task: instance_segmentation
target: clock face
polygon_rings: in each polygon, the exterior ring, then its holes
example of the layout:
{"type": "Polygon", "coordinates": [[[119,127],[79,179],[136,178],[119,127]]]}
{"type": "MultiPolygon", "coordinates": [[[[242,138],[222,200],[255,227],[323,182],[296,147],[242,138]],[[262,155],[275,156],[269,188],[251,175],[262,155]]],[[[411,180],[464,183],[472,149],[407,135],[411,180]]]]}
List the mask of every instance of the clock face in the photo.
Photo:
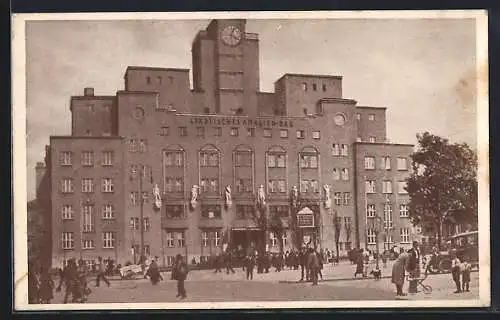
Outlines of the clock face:
{"type": "Polygon", "coordinates": [[[233,26],[229,26],[225,28],[224,28],[221,33],[221,38],[223,42],[227,45],[231,46],[235,46],[239,44],[242,38],[242,33],[237,27],[233,26]]]}
{"type": "Polygon", "coordinates": [[[342,114],[338,114],[336,115],[335,115],[334,119],[334,123],[339,126],[343,126],[345,123],[345,116],[342,114]]]}

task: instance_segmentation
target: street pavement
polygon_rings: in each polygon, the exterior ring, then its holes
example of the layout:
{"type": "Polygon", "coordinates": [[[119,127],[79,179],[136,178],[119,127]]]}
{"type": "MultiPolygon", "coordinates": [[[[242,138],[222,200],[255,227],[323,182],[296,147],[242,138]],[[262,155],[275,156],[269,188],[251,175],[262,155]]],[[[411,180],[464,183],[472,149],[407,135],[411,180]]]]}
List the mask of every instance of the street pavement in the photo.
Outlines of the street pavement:
{"type": "MultiPolygon", "coordinates": [[[[252,281],[246,280],[244,271],[240,268],[236,269],[234,274],[220,273],[215,274],[213,270],[203,270],[191,271],[186,282],[187,299],[181,300],[176,297],[176,282],[170,279],[169,274],[163,273],[164,280],[153,286],[147,279],[125,280],[112,280],[110,288],[103,284],[98,288],[94,287],[95,281],[90,281],[89,285],[93,292],[89,297],[88,303],[133,303],[176,302],[180,301],[191,302],[225,302],[248,301],[291,301],[350,300],[392,300],[396,299],[394,286],[389,277],[376,281],[373,277],[352,279],[355,266],[348,263],[342,263],[336,266],[326,264],[323,273],[324,281],[320,281],[318,286],[313,286],[307,282],[297,282],[300,278],[300,270],[287,270],[276,273],[272,267],[269,273],[259,274],[255,273],[252,281]]],[[[450,274],[430,275],[425,282],[433,287],[433,292],[429,294],[420,293],[403,298],[410,300],[472,299],[479,298],[478,273],[474,272],[471,276],[471,291],[466,293],[454,294],[454,287],[450,274]]],[[[54,303],[62,303],[62,293],[55,293],[54,303]]],[[[390,276],[392,267],[382,268],[383,276],[390,276]]],[[[407,283],[404,290],[407,291],[407,283]]]]}

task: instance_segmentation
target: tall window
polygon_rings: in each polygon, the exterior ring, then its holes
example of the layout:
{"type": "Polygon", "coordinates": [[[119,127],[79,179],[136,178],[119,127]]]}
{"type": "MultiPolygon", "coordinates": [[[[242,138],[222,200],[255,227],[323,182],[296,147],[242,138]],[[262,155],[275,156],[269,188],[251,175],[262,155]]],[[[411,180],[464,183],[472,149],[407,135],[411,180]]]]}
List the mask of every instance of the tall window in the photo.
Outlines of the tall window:
{"type": "Polygon", "coordinates": [[[184,137],[188,135],[187,128],[185,127],[180,127],[178,128],[179,130],[179,136],[184,137]]]}
{"type": "Polygon", "coordinates": [[[114,219],[115,217],[114,206],[111,204],[104,204],[102,208],[102,218],[105,219],[114,219]]]}
{"type": "Polygon", "coordinates": [[[112,178],[103,178],[102,181],[102,192],[105,193],[110,193],[114,192],[114,186],[112,178]]]}
{"type": "Polygon", "coordinates": [[[201,217],[205,219],[221,219],[221,207],[218,205],[202,205],[201,208],[201,217]]]}
{"type": "Polygon", "coordinates": [[[184,162],[184,152],[182,151],[165,151],[164,154],[164,165],[168,167],[182,167],[184,162]]]}
{"type": "Polygon", "coordinates": [[[342,202],[342,193],[340,192],[335,192],[334,195],[334,201],[335,205],[340,206],[342,202]]]}
{"type": "Polygon", "coordinates": [[[277,247],[278,245],[278,240],[277,235],[273,232],[271,232],[269,233],[270,237],[270,243],[272,247],[277,247]]]}
{"type": "Polygon", "coordinates": [[[72,193],[74,192],[73,183],[73,179],[71,178],[63,178],[61,181],[61,185],[60,185],[62,194],[63,193],[72,193]]]}
{"type": "Polygon", "coordinates": [[[170,219],[181,219],[185,217],[184,214],[183,206],[181,205],[166,205],[166,217],[170,219]]]}
{"type": "Polygon", "coordinates": [[[94,241],[92,240],[83,240],[82,243],[82,249],[88,250],[90,249],[94,249],[94,241]]]}
{"type": "Polygon", "coordinates": [[[150,229],[150,219],[146,217],[147,218],[143,218],[143,228],[145,232],[149,231],[150,229]]]}
{"type": "Polygon", "coordinates": [[[238,128],[236,127],[234,127],[230,129],[230,136],[237,137],[239,135],[238,128]]]}
{"type": "Polygon", "coordinates": [[[147,140],[145,139],[140,139],[139,142],[138,147],[138,151],[141,153],[143,153],[147,151],[147,140]]]}
{"type": "Polygon", "coordinates": [[[69,249],[74,249],[74,233],[72,232],[63,232],[61,242],[62,240],[62,249],[71,250],[69,249]]]}
{"type": "Polygon", "coordinates": [[[400,216],[400,217],[404,217],[405,218],[409,217],[409,206],[406,204],[400,204],[399,208],[400,216]]]}
{"type": "Polygon", "coordinates": [[[166,177],[165,180],[165,192],[170,193],[178,193],[183,192],[184,186],[182,177],[166,177]]]}
{"type": "Polygon", "coordinates": [[[72,152],[70,151],[64,151],[60,153],[60,164],[63,166],[71,166],[72,164],[72,152]]]}
{"type": "Polygon", "coordinates": [[[197,137],[204,137],[205,135],[205,128],[203,127],[197,127],[197,137]]]}
{"type": "Polygon", "coordinates": [[[200,166],[203,167],[218,167],[219,163],[219,156],[217,152],[210,152],[202,151],[204,152],[200,152],[200,166]]]}
{"type": "Polygon", "coordinates": [[[137,152],[138,141],[135,139],[129,139],[128,142],[128,148],[129,152],[137,152]]]}
{"type": "Polygon", "coordinates": [[[83,232],[93,232],[94,230],[94,206],[92,205],[84,205],[83,210],[83,232]]]}
{"type": "Polygon", "coordinates": [[[73,219],[74,214],[73,207],[72,205],[63,205],[61,209],[62,217],[63,220],[69,220],[73,219]]]}
{"type": "Polygon", "coordinates": [[[253,128],[249,127],[248,129],[247,127],[247,136],[250,137],[254,137],[255,135],[255,128],[253,128]]]}
{"type": "Polygon", "coordinates": [[[340,148],[341,147],[340,151],[341,149],[341,156],[348,156],[348,145],[346,144],[341,144],[340,148]]]}
{"type": "Polygon", "coordinates": [[[102,156],[102,160],[101,162],[102,166],[112,166],[114,161],[114,152],[112,151],[103,151],[102,156]]]}
{"type": "Polygon", "coordinates": [[[389,245],[394,243],[393,238],[393,236],[389,234],[386,234],[385,237],[385,241],[383,242],[387,245],[389,245]]]}
{"type": "Polygon", "coordinates": [[[371,229],[368,229],[367,232],[367,240],[368,244],[376,244],[376,235],[375,230],[371,229]]]}
{"type": "Polygon", "coordinates": [[[371,169],[369,170],[375,169],[375,158],[370,156],[366,156],[364,159],[364,164],[365,169],[371,169]]]}
{"type": "Polygon", "coordinates": [[[218,136],[218,137],[222,136],[222,128],[220,127],[214,127],[214,136],[218,136]]]}
{"type": "Polygon", "coordinates": [[[340,170],[336,168],[333,168],[332,171],[332,176],[333,180],[340,180],[340,170]]]}
{"type": "Polygon", "coordinates": [[[296,138],[300,139],[304,139],[305,137],[305,131],[303,130],[297,130],[296,133],[296,138]]]}
{"type": "Polygon", "coordinates": [[[392,205],[390,204],[385,204],[384,207],[384,229],[389,229],[393,227],[393,222],[392,205]]]}
{"type": "Polygon", "coordinates": [[[341,174],[342,180],[346,181],[349,180],[349,170],[347,168],[343,168],[341,171],[341,174]]]}
{"type": "Polygon", "coordinates": [[[130,219],[130,227],[134,230],[140,230],[140,219],[137,217],[133,217],[131,218],[130,219]]]}
{"type": "Polygon", "coordinates": [[[94,192],[93,181],[93,179],[91,178],[83,178],[82,181],[82,187],[81,191],[84,193],[89,193],[94,192]]]}
{"type": "Polygon", "coordinates": [[[398,181],[398,193],[401,194],[406,194],[409,192],[405,189],[407,188],[407,182],[405,181],[398,181]]]}
{"type": "Polygon", "coordinates": [[[351,195],[350,192],[344,192],[343,195],[343,205],[347,206],[348,205],[350,204],[351,195]]]}
{"type": "Polygon", "coordinates": [[[166,232],[166,241],[167,247],[172,247],[170,248],[176,247],[181,248],[185,246],[185,238],[184,231],[178,231],[170,230],[166,232]]]}
{"type": "Polygon", "coordinates": [[[344,217],[344,224],[346,227],[346,229],[349,229],[352,225],[352,217],[344,217]]]}
{"type": "Polygon", "coordinates": [[[221,231],[217,230],[213,231],[203,231],[201,232],[202,242],[202,246],[205,247],[219,247],[221,243],[221,231]]]}
{"type": "Polygon", "coordinates": [[[277,180],[269,180],[268,183],[268,188],[269,192],[274,193],[286,193],[286,181],[283,179],[279,179],[277,180]]]}
{"type": "Polygon", "coordinates": [[[93,160],[94,156],[92,151],[83,151],[82,154],[81,162],[82,166],[93,166],[93,160]]]}
{"type": "Polygon", "coordinates": [[[387,156],[380,158],[380,169],[385,170],[390,170],[391,168],[391,158],[387,156]]]}
{"type": "Polygon", "coordinates": [[[111,249],[115,247],[115,233],[113,232],[104,232],[102,235],[103,244],[103,248],[109,248],[111,249]]]}
{"type": "Polygon", "coordinates": [[[284,153],[274,153],[274,152],[268,154],[268,168],[285,168],[286,166],[286,154],[284,153]]]}
{"type": "Polygon", "coordinates": [[[371,194],[376,192],[376,185],[374,180],[368,180],[366,181],[365,182],[365,192],[371,194]]]}
{"type": "Polygon", "coordinates": [[[384,181],[383,182],[383,193],[386,194],[391,194],[392,192],[392,181],[386,181],[388,180],[384,181]]]}
{"type": "Polygon", "coordinates": [[[252,165],[252,154],[251,152],[241,151],[237,151],[235,154],[236,160],[235,158],[236,162],[235,165],[238,167],[251,167],[252,165]]]}
{"type": "Polygon", "coordinates": [[[317,169],[318,167],[318,157],[317,155],[305,154],[301,154],[300,157],[300,164],[301,168],[306,168],[317,169]]]}
{"type": "Polygon", "coordinates": [[[340,156],[340,144],[333,144],[332,147],[332,156],[340,156]]]}
{"type": "Polygon", "coordinates": [[[401,242],[402,243],[410,243],[410,235],[409,228],[401,228],[400,232],[401,242]]]}
{"type": "Polygon", "coordinates": [[[368,218],[372,218],[375,217],[376,213],[376,209],[375,204],[369,204],[368,203],[367,208],[366,214],[368,218]]]}
{"type": "Polygon", "coordinates": [[[408,170],[407,164],[407,160],[406,158],[398,157],[397,160],[397,169],[403,171],[408,170]]]}
{"type": "Polygon", "coordinates": [[[130,195],[130,202],[131,206],[137,206],[137,205],[139,201],[139,197],[138,192],[131,192],[130,195]]]}

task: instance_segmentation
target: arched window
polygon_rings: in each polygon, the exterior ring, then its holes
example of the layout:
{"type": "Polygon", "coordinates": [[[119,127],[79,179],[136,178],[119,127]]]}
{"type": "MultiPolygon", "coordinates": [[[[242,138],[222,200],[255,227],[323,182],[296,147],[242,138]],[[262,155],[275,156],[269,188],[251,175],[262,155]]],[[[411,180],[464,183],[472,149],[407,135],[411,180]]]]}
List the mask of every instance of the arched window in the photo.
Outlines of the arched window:
{"type": "Polygon", "coordinates": [[[304,147],[299,154],[299,160],[300,168],[303,169],[318,169],[319,165],[319,152],[313,147],[304,147]]]}

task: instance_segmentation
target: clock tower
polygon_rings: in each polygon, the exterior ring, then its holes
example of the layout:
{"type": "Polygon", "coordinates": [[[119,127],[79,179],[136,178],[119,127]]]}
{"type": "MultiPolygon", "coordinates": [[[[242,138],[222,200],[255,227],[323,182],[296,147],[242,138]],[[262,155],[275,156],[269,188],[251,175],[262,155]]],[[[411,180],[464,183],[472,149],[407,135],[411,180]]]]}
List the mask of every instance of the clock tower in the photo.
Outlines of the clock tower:
{"type": "Polygon", "coordinates": [[[257,93],[259,89],[258,44],[258,35],[246,33],[246,20],[213,20],[209,25],[206,31],[199,33],[193,44],[193,73],[194,87],[204,92],[209,101],[213,99],[212,108],[209,108],[211,113],[231,115],[255,115],[257,111],[257,93]]]}

